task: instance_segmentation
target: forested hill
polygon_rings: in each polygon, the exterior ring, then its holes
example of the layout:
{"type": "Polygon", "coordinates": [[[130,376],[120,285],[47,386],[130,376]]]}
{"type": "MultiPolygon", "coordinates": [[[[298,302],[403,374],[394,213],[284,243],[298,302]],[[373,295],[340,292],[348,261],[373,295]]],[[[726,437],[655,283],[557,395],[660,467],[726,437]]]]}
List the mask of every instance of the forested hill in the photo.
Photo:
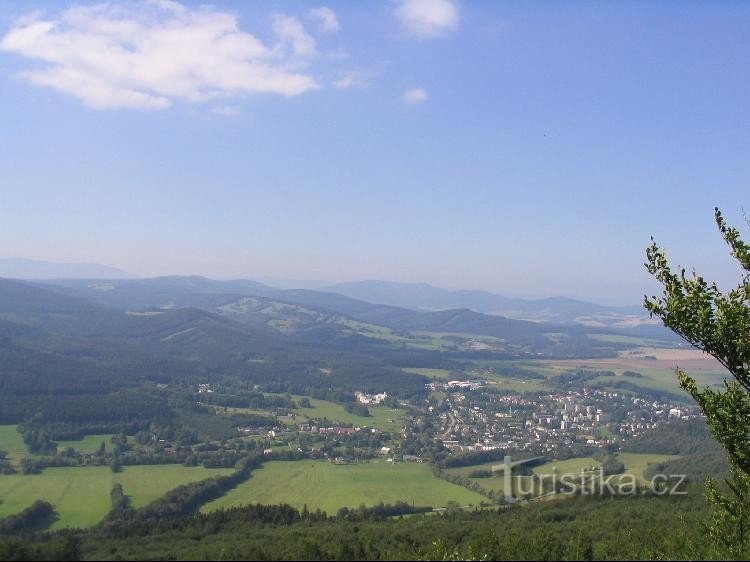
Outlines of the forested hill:
{"type": "Polygon", "coordinates": [[[425,377],[402,371],[375,355],[335,347],[329,348],[282,335],[266,327],[243,324],[198,308],[182,308],[128,312],[103,306],[20,282],[0,280],[0,385],[3,390],[0,408],[7,423],[22,421],[36,409],[47,410],[49,405],[59,401],[54,395],[106,395],[124,390],[164,383],[176,388],[195,389],[199,383],[241,385],[246,388],[257,385],[269,391],[288,391],[306,393],[312,389],[351,392],[361,389],[380,392],[385,388],[396,395],[409,396],[424,392],[425,377]]]}
{"type": "MultiPolygon", "coordinates": [[[[137,280],[59,280],[45,285],[50,289],[93,302],[126,310],[172,307],[194,307],[227,316],[234,320],[251,324],[283,325],[288,333],[300,331],[319,339],[332,334],[336,338],[365,335],[361,330],[351,330],[351,321],[363,322],[401,332],[427,332],[489,336],[505,342],[507,346],[498,346],[505,353],[531,353],[564,357],[587,356],[612,356],[623,345],[589,338],[587,333],[621,334],[625,332],[609,329],[602,330],[571,325],[560,325],[518,320],[461,309],[430,312],[418,311],[394,306],[373,304],[334,293],[306,290],[280,290],[250,281],[218,281],[197,277],[168,277],[137,280]],[[303,330],[295,329],[301,325],[303,330]]],[[[647,327],[642,331],[628,331],[627,335],[664,336],[663,331],[647,327]]]]}
{"type": "Polygon", "coordinates": [[[642,306],[606,306],[571,298],[555,297],[536,299],[511,298],[481,290],[447,290],[424,283],[400,283],[376,280],[340,283],[325,288],[325,290],[368,302],[425,310],[440,310],[466,308],[478,312],[520,318],[572,323],[588,317],[619,317],[630,316],[643,317],[648,316],[642,306]]]}

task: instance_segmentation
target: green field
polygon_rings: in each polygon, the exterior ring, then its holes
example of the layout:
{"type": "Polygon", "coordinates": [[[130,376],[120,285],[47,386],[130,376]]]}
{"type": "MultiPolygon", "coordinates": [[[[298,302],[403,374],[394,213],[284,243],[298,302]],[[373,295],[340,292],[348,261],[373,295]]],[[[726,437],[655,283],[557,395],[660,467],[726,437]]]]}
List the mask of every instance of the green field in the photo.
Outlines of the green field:
{"type": "Polygon", "coordinates": [[[231,473],[232,469],[205,469],[201,467],[185,467],[180,465],[125,466],[121,473],[113,473],[108,466],[48,468],[38,475],[0,475],[0,518],[22,511],[36,500],[46,500],[55,506],[59,516],[52,529],[68,527],[85,527],[93,525],[100,521],[110,509],[110,491],[115,483],[120,483],[135,507],[140,507],[156,499],[177,486],[209,477],[231,473]]]}
{"type": "Polygon", "coordinates": [[[295,416],[277,416],[271,411],[246,408],[230,407],[218,407],[214,409],[219,413],[227,413],[252,414],[273,417],[281,424],[292,427],[305,423],[309,423],[312,419],[321,419],[326,418],[332,423],[350,424],[355,427],[374,427],[384,432],[397,433],[403,429],[404,425],[405,411],[401,409],[394,409],[383,406],[368,406],[370,416],[360,416],[346,411],[343,405],[328,401],[316,399],[299,395],[293,395],[292,398],[297,402],[304,398],[309,400],[311,407],[307,408],[298,407],[294,410],[295,416]]]}
{"type": "MultiPolygon", "coordinates": [[[[480,470],[492,470],[492,466],[501,465],[501,460],[481,464],[447,469],[447,473],[464,477],[488,491],[503,492],[505,480],[503,471],[497,471],[493,477],[487,478],[470,478],[471,473],[480,470]]],[[[571,459],[548,462],[533,468],[534,475],[568,474],[580,475],[581,471],[600,466],[600,463],[589,457],[580,457],[571,459]]],[[[524,490],[531,489],[530,477],[514,475],[512,481],[515,494],[519,489],[524,490]]]]}
{"type": "MultiPolygon", "coordinates": [[[[502,464],[502,459],[481,464],[459,467],[445,469],[445,472],[449,474],[467,477],[473,472],[480,470],[492,471],[492,467],[502,464]]],[[[502,476],[502,471],[498,471],[498,476],[502,476]]]]}
{"type": "MultiPolygon", "coordinates": [[[[539,476],[555,474],[559,476],[566,474],[578,476],[602,464],[590,457],[579,457],[565,460],[555,460],[545,463],[533,468],[534,474],[539,476]]],[[[648,483],[644,477],[644,472],[649,464],[659,463],[680,457],[672,455],[657,454],[619,453],[618,458],[625,466],[624,474],[631,475],[640,486],[648,483]]],[[[447,469],[447,473],[468,478],[473,483],[488,491],[502,492],[504,488],[504,480],[502,471],[497,472],[495,476],[488,478],[469,478],[471,473],[478,470],[491,470],[494,465],[499,465],[500,460],[483,464],[447,469]]],[[[514,493],[518,484],[524,489],[530,489],[529,479],[525,476],[513,476],[514,493]]],[[[619,482],[620,478],[616,476],[611,481],[614,486],[619,482]]]]}
{"type": "Polygon", "coordinates": [[[104,442],[107,451],[111,451],[113,447],[111,440],[113,434],[99,434],[95,435],[88,435],[79,440],[58,441],[58,452],[70,447],[81,453],[88,453],[97,452],[102,442],[104,442]]]}
{"type": "Polygon", "coordinates": [[[422,375],[427,377],[431,379],[434,377],[436,379],[445,381],[451,379],[452,375],[451,376],[452,371],[446,369],[432,368],[403,368],[402,370],[406,372],[422,375]]]}
{"type": "MultiPolygon", "coordinates": [[[[312,418],[327,418],[332,421],[350,424],[360,427],[364,426],[373,427],[385,432],[399,432],[403,429],[405,410],[388,408],[383,406],[369,406],[370,416],[364,417],[347,412],[342,405],[328,401],[309,398],[312,408],[297,408],[297,412],[306,418],[306,420],[296,420],[299,422],[308,420],[312,418]]],[[[297,401],[301,400],[302,396],[292,396],[297,401]]]]}
{"type": "Polygon", "coordinates": [[[671,348],[675,347],[674,343],[664,340],[623,335],[587,333],[587,336],[592,339],[599,341],[614,343],[620,343],[630,345],[646,347],[660,347],[671,348]]]}
{"type": "Polygon", "coordinates": [[[489,384],[505,391],[511,391],[519,393],[528,392],[537,392],[549,390],[549,387],[545,384],[543,380],[535,379],[525,380],[509,377],[504,377],[497,375],[492,375],[485,378],[489,381],[489,384]]]}
{"type": "Polygon", "coordinates": [[[486,500],[483,496],[433,476],[429,465],[418,463],[398,463],[376,462],[352,465],[335,465],[327,461],[304,460],[291,462],[269,462],[253,473],[251,478],[221,498],[205,505],[202,512],[251,503],[275,504],[287,503],[298,508],[305,506],[312,510],[321,509],[330,514],[343,507],[357,507],[362,504],[370,506],[382,501],[386,503],[404,501],[420,506],[445,507],[451,500],[463,505],[477,505],[486,500]]]}
{"type": "Polygon", "coordinates": [[[6,451],[13,465],[18,467],[21,459],[25,456],[30,456],[21,435],[17,430],[17,425],[0,425],[0,450],[6,451]]]}
{"type": "Polygon", "coordinates": [[[626,453],[619,453],[618,458],[625,466],[625,472],[634,476],[639,484],[645,484],[644,471],[649,464],[659,463],[678,458],[680,457],[676,455],[654,454],[626,453]]]}
{"type": "Polygon", "coordinates": [[[579,457],[570,459],[552,461],[533,468],[533,472],[538,475],[549,475],[556,474],[560,475],[565,474],[580,475],[583,471],[587,472],[598,467],[602,464],[590,457],[579,457]]]}
{"type": "MultiPolygon", "coordinates": [[[[615,377],[601,376],[591,380],[604,388],[619,392],[632,392],[631,390],[612,387],[612,383],[625,382],[645,390],[667,391],[686,402],[691,402],[689,395],[680,388],[675,372],[675,367],[678,363],[697,380],[699,385],[720,385],[727,376],[726,372],[711,367],[709,363],[697,365],[688,361],[669,360],[661,359],[650,361],[638,356],[621,355],[616,358],[563,360],[552,362],[548,360],[480,360],[473,362],[481,368],[501,370],[505,368],[523,369],[549,377],[549,383],[543,379],[526,379],[518,375],[495,374],[490,372],[469,374],[487,380],[503,389],[520,392],[529,391],[542,391],[553,388],[554,377],[582,370],[603,370],[615,372],[615,377]],[[640,378],[623,376],[624,371],[634,371],[642,374],[640,378]]],[[[656,343],[649,340],[642,340],[651,343],[656,343]]],[[[616,340],[621,336],[613,336],[616,340]]],[[[642,342],[638,337],[635,341],[642,342]]],[[[658,349],[652,353],[659,353],[658,349]]]]}

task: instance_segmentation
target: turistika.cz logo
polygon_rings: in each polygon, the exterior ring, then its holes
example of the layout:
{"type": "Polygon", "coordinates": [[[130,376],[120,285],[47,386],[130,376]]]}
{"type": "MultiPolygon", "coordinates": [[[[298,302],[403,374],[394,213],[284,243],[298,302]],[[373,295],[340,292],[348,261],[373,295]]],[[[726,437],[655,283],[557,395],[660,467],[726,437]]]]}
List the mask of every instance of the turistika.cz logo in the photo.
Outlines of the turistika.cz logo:
{"type": "Polygon", "coordinates": [[[602,466],[583,469],[578,473],[567,473],[559,474],[554,468],[551,474],[537,474],[524,478],[513,474],[513,468],[544,459],[544,457],[537,457],[514,461],[511,456],[505,456],[503,463],[492,467],[493,472],[503,471],[503,490],[506,503],[516,502],[520,498],[530,499],[559,494],[576,495],[631,495],[642,494],[665,495],[687,495],[686,486],[687,475],[677,475],[655,474],[649,480],[639,481],[632,473],[606,474],[602,466]]]}

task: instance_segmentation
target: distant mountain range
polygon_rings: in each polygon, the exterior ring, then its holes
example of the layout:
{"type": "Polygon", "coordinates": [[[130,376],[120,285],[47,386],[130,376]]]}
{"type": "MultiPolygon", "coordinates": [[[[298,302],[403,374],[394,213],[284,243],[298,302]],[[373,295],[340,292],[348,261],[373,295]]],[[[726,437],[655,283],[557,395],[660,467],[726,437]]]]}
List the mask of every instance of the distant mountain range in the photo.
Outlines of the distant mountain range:
{"type": "MultiPolygon", "coordinates": [[[[118,285],[117,289],[100,301],[113,300],[108,305],[125,306],[134,304],[160,306],[184,293],[196,294],[203,293],[262,296],[316,306],[322,302],[328,302],[336,312],[350,315],[350,308],[358,309],[364,303],[423,312],[463,311],[464,316],[469,312],[517,320],[559,324],[574,324],[604,328],[629,328],[660,323],[650,318],[641,306],[614,307],[563,297],[536,299],[511,298],[480,290],[449,290],[422,283],[402,283],[374,280],[333,284],[316,290],[296,289],[282,289],[249,280],[218,281],[196,276],[169,276],[150,279],[145,283],[129,283],[118,285]],[[361,303],[348,302],[344,297],[361,303]]],[[[19,258],[0,259],[0,277],[33,280],[136,280],[137,276],[113,267],[92,263],[59,263],[19,258]]],[[[391,318],[404,314],[393,310],[384,310],[384,316],[391,318]]]]}
{"type": "MultiPolygon", "coordinates": [[[[352,321],[383,327],[399,332],[426,332],[485,335],[500,339],[515,349],[531,347],[551,352],[549,333],[568,333],[567,345],[588,333],[598,332],[664,339],[669,339],[669,332],[661,326],[633,322],[626,330],[603,322],[596,326],[587,326],[581,321],[555,321],[551,312],[541,321],[533,321],[477,312],[467,307],[443,309],[438,310],[374,303],[333,292],[301,289],[283,290],[247,280],[218,281],[196,276],[186,277],[172,276],[131,280],[95,280],[75,279],[38,281],[46,287],[96,304],[128,311],[190,307],[204,310],[245,324],[264,325],[288,334],[327,333],[335,338],[354,333],[362,333],[362,326],[356,326],[352,321]]],[[[593,310],[603,318],[606,312],[587,302],[574,310],[566,312],[562,306],[555,313],[558,318],[568,318],[593,310]]],[[[578,301],[560,299],[566,306],[578,301]]],[[[611,316],[611,323],[626,316],[611,316]]]]}
{"type": "Polygon", "coordinates": [[[627,327],[650,323],[647,314],[643,308],[638,306],[620,307],[611,307],[563,297],[555,297],[532,300],[510,298],[480,290],[465,290],[453,291],[440,288],[424,283],[399,283],[373,280],[357,282],[335,284],[321,289],[372,303],[390,305],[419,310],[437,311],[463,308],[486,314],[502,316],[515,319],[541,322],[576,323],[591,326],[604,326],[627,327]]]}
{"type": "Polygon", "coordinates": [[[15,279],[66,279],[77,278],[100,279],[133,279],[137,276],[113,267],[94,263],[61,263],[21,258],[0,258],[0,277],[15,279]]]}

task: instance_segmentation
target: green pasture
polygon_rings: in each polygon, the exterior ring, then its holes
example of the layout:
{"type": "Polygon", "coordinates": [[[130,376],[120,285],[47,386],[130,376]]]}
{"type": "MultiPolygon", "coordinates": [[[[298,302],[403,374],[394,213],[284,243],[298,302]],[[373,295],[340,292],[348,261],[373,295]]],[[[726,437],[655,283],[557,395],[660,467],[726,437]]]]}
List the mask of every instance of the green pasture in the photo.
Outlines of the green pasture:
{"type": "Polygon", "coordinates": [[[79,440],[75,440],[57,441],[59,452],[68,448],[72,448],[81,453],[92,453],[98,451],[102,442],[104,442],[106,451],[111,451],[113,448],[113,444],[111,440],[113,434],[97,434],[95,435],[88,435],[79,440]]]}
{"type": "Polygon", "coordinates": [[[0,518],[22,511],[36,500],[44,500],[54,505],[59,517],[51,529],[70,527],[87,527],[98,523],[111,508],[110,493],[114,483],[120,483],[135,508],[146,505],[177,486],[215,476],[232,473],[232,469],[207,469],[200,467],[185,467],[181,465],[142,465],[124,467],[121,473],[113,473],[108,466],[65,467],[45,469],[40,475],[0,475],[0,518]]]}
{"type": "Polygon", "coordinates": [[[402,370],[406,372],[422,375],[427,377],[431,379],[434,378],[443,381],[450,380],[452,376],[452,371],[446,369],[430,368],[403,368],[402,370]]]}
{"type": "Polygon", "coordinates": [[[538,466],[533,468],[534,474],[541,475],[550,475],[555,474],[560,475],[564,474],[579,475],[583,472],[589,472],[601,466],[599,462],[590,457],[578,457],[576,458],[561,460],[555,460],[538,466]]]}
{"type": "MultiPolygon", "coordinates": [[[[532,468],[534,474],[538,476],[567,475],[574,477],[580,477],[582,472],[587,473],[598,468],[602,464],[591,457],[577,457],[572,459],[558,460],[553,460],[532,468]]],[[[649,464],[665,462],[680,457],[673,455],[659,454],[619,453],[618,458],[625,466],[624,475],[630,475],[640,487],[647,484],[644,473],[649,464]]],[[[446,469],[447,473],[464,477],[488,491],[503,492],[504,488],[504,479],[502,471],[496,472],[494,476],[489,478],[470,478],[471,473],[480,470],[491,470],[493,466],[501,464],[501,460],[475,465],[456,468],[446,469]]],[[[525,476],[514,476],[512,480],[514,491],[531,489],[529,477],[525,476]]],[[[612,485],[617,485],[623,476],[614,476],[610,481],[612,485]]]]}
{"type": "Polygon", "coordinates": [[[0,450],[6,451],[11,462],[14,466],[18,467],[21,459],[26,456],[30,455],[21,435],[17,430],[17,425],[0,425],[0,450]]]}
{"type": "MultiPolygon", "coordinates": [[[[327,401],[309,398],[311,408],[297,408],[296,412],[306,419],[301,420],[299,416],[296,421],[300,423],[315,418],[326,418],[331,421],[350,424],[360,427],[364,426],[373,427],[385,432],[400,432],[404,426],[405,410],[395,409],[383,406],[369,406],[370,416],[360,416],[347,412],[343,405],[327,401]]],[[[293,396],[294,400],[298,401],[304,397],[301,396],[293,396]]]]}
{"type": "Polygon", "coordinates": [[[361,505],[371,506],[380,502],[389,503],[404,501],[419,506],[443,507],[453,500],[461,505],[478,505],[487,499],[476,493],[433,476],[429,465],[420,463],[389,463],[384,461],[349,465],[336,465],[324,460],[289,461],[270,462],[254,472],[250,479],[220,498],[205,505],[201,511],[206,511],[252,503],[273,504],[286,503],[301,509],[306,505],[311,510],[320,509],[331,514],[343,507],[355,508],[361,505]]]}

